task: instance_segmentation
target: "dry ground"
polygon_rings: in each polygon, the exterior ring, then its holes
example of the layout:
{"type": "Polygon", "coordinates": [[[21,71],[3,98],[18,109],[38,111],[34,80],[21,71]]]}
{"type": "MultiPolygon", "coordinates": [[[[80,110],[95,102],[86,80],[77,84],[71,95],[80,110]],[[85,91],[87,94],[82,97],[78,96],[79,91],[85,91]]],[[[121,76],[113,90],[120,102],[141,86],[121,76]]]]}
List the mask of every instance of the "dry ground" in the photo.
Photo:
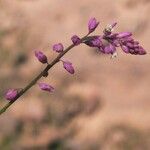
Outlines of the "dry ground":
{"type": "Polygon", "coordinates": [[[70,42],[70,38],[73,34],[84,35],[87,31],[87,22],[89,18],[93,16],[100,20],[100,26],[96,32],[101,33],[104,27],[108,24],[114,21],[118,22],[117,31],[132,31],[136,39],[140,41],[148,53],[146,56],[134,56],[126,55],[119,51],[119,56],[113,60],[106,56],[98,54],[95,50],[89,48],[83,45],[76,48],[66,55],[65,57],[73,62],[76,69],[76,74],[71,76],[63,70],[61,64],[55,66],[51,73],[50,77],[43,79],[56,87],[55,93],[50,95],[42,92],[35,86],[10,108],[8,112],[0,116],[0,149],[5,150],[30,150],[37,149],[42,150],[46,149],[83,150],[150,150],[150,134],[149,130],[150,126],[150,60],[149,51],[150,21],[149,17],[150,9],[150,0],[59,0],[0,0],[0,98],[0,107],[5,104],[2,94],[9,87],[18,87],[20,88],[28,83],[42,67],[40,63],[36,61],[33,53],[35,49],[43,49],[50,59],[56,56],[51,49],[52,43],[62,42],[66,47],[70,42]]]}

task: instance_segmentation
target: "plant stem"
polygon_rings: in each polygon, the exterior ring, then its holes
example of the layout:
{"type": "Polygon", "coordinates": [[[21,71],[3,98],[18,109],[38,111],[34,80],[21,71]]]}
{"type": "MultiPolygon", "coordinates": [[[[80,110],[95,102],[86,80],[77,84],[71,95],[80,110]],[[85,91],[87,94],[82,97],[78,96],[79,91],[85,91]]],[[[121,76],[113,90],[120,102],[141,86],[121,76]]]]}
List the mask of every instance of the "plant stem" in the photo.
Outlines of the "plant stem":
{"type": "MultiPolygon", "coordinates": [[[[34,85],[36,84],[39,79],[43,77],[43,75],[49,71],[55,64],[59,62],[60,58],[61,58],[70,50],[74,47],[76,46],[73,44],[69,46],[61,53],[49,64],[48,63],[44,70],[37,75],[29,84],[18,93],[17,98],[13,101],[11,101],[5,105],[0,109],[0,115],[4,113],[12,104],[16,101],[26,92],[34,85]]],[[[81,37],[81,42],[82,42],[87,38],[89,34],[87,34],[87,35],[82,38],[81,37]]]]}

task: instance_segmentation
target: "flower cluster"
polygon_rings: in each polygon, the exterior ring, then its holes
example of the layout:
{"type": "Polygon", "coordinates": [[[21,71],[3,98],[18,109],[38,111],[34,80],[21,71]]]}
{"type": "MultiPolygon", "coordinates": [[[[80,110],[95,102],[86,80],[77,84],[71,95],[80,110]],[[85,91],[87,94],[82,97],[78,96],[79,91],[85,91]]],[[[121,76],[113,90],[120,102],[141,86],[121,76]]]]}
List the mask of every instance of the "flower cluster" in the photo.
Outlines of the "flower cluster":
{"type": "MultiPolygon", "coordinates": [[[[132,38],[132,33],[130,32],[126,32],[114,33],[112,32],[114,28],[117,24],[115,21],[114,23],[113,23],[104,29],[103,34],[104,35],[93,36],[89,37],[84,43],[89,46],[92,47],[96,47],[100,50],[99,51],[105,54],[114,54],[119,46],[123,51],[123,52],[135,55],[142,55],[146,54],[146,52],[143,47],[139,44],[140,43],[132,38]]],[[[95,27],[97,27],[97,22],[95,22],[95,27]]],[[[91,22],[90,20],[89,22],[91,22]]]]}
{"type": "MultiPolygon", "coordinates": [[[[82,38],[76,35],[74,35],[71,37],[72,45],[69,47],[65,49],[62,43],[58,43],[53,45],[52,48],[53,51],[59,53],[58,58],[60,55],[60,58],[69,50],[75,46],[77,46],[82,43],[83,43],[91,47],[96,47],[101,53],[114,55],[117,51],[118,46],[119,47],[123,50],[122,51],[128,54],[138,55],[142,55],[146,54],[146,52],[143,47],[139,44],[139,42],[133,39],[132,34],[131,32],[127,32],[113,33],[114,27],[116,27],[117,23],[115,22],[106,27],[103,31],[103,33],[102,35],[98,35],[88,36],[93,32],[94,32],[97,27],[98,27],[99,23],[96,19],[97,18],[91,18],[88,23],[88,32],[86,36],[82,38]]],[[[70,61],[66,60],[59,59],[59,60],[55,62],[59,62],[60,61],[62,63],[63,67],[68,73],[73,74],[75,73],[74,67],[70,61]]],[[[41,51],[35,51],[35,56],[39,62],[41,62],[43,64],[47,64],[47,66],[52,65],[48,63],[48,59],[46,55],[41,51]]],[[[18,96],[18,90],[14,89],[10,89],[6,92],[5,97],[7,100],[12,101],[16,100],[18,96]]],[[[38,84],[40,88],[40,89],[49,92],[53,92],[54,90],[54,88],[50,85],[46,83],[40,83],[38,84]]],[[[48,75],[48,71],[44,72],[43,72],[42,76],[45,77],[49,76],[48,75]]]]}

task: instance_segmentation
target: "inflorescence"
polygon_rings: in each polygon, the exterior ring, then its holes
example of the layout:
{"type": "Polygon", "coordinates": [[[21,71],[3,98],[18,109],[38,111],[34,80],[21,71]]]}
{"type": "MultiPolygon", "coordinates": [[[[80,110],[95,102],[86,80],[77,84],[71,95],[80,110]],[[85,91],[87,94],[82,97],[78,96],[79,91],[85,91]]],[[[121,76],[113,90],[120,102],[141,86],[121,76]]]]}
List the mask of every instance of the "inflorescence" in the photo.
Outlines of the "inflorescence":
{"type": "MultiPolygon", "coordinates": [[[[66,52],[67,52],[75,46],[77,46],[81,44],[82,43],[86,44],[88,46],[93,47],[98,49],[100,53],[107,54],[111,54],[112,56],[116,56],[117,52],[117,48],[121,48],[123,52],[127,54],[138,55],[143,55],[147,54],[143,47],[139,44],[139,42],[133,39],[132,34],[131,32],[127,32],[113,33],[114,28],[116,27],[117,23],[115,22],[109,25],[103,30],[103,34],[101,35],[96,35],[90,36],[91,33],[94,32],[97,27],[98,27],[99,23],[95,18],[91,18],[88,23],[88,31],[87,35],[82,38],[76,35],[71,36],[72,45],[69,47],[65,49],[62,43],[58,43],[53,45],[52,50],[55,52],[59,53],[59,55],[56,59],[56,61],[52,61],[52,64],[50,64],[49,65],[47,56],[41,51],[35,51],[35,56],[40,63],[48,65],[47,66],[46,71],[43,71],[41,77],[40,75],[38,79],[35,78],[35,82],[41,78],[42,77],[47,77],[49,69],[58,62],[62,62],[63,67],[68,73],[73,74],[75,73],[74,67],[70,61],[61,59],[66,52]]],[[[9,89],[5,94],[5,99],[6,99],[11,102],[16,100],[25,92],[19,93],[19,90],[15,89],[9,89]]],[[[54,91],[54,88],[50,85],[46,83],[38,83],[40,89],[45,91],[52,92],[54,91]]],[[[31,82],[27,87],[27,90],[35,84],[31,82]]]]}

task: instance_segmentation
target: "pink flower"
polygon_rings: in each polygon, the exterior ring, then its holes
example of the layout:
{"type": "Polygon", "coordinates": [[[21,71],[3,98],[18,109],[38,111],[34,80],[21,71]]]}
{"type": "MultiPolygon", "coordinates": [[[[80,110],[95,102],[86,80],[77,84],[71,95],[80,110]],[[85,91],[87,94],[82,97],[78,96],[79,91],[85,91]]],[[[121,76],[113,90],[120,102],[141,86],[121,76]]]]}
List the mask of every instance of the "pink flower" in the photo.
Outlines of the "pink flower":
{"type": "Polygon", "coordinates": [[[62,43],[58,43],[53,45],[53,49],[54,51],[59,53],[63,52],[64,48],[62,43]]]}
{"type": "Polygon", "coordinates": [[[91,18],[88,23],[88,27],[89,33],[93,32],[97,27],[99,24],[99,22],[97,22],[96,18],[91,18]]]}
{"type": "Polygon", "coordinates": [[[5,94],[5,99],[10,100],[8,101],[12,101],[16,100],[16,99],[18,95],[18,91],[15,89],[9,89],[5,94]]]}
{"type": "Polygon", "coordinates": [[[130,32],[121,32],[115,37],[120,38],[126,38],[132,36],[132,33],[130,32]]]}
{"type": "Polygon", "coordinates": [[[42,63],[44,64],[47,63],[47,56],[42,53],[44,52],[39,51],[35,51],[35,55],[38,60],[42,63]]]}
{"type": "Polygon", "coordinates": [[[70,74],[74,74],[74,72],[75,72],[71,62],[67,61],[61,61],[63,62],[63,66],[70,74]]]}
{"type": "Polygon", "coordinates": [[[73,35],[71,38],[72,41],[74,45],[79,45],[81,43],[81,39],[76,35],[73,35]]]}
{"type": "Polygon", "coordinates": [[[116,47],[114,45],[110,44],[108,44],[108,45],[104,47],[104,51],[102,51],[106,54],[112,54],[116,51],[116,47]]]}
{"type": "Polygon", "coordinates": [[[50,85],[46,83],[40,83],[38,84],[40,88],[40,89],[45,91],[52,92],[54,91],[54,88],[50,85]]]}

